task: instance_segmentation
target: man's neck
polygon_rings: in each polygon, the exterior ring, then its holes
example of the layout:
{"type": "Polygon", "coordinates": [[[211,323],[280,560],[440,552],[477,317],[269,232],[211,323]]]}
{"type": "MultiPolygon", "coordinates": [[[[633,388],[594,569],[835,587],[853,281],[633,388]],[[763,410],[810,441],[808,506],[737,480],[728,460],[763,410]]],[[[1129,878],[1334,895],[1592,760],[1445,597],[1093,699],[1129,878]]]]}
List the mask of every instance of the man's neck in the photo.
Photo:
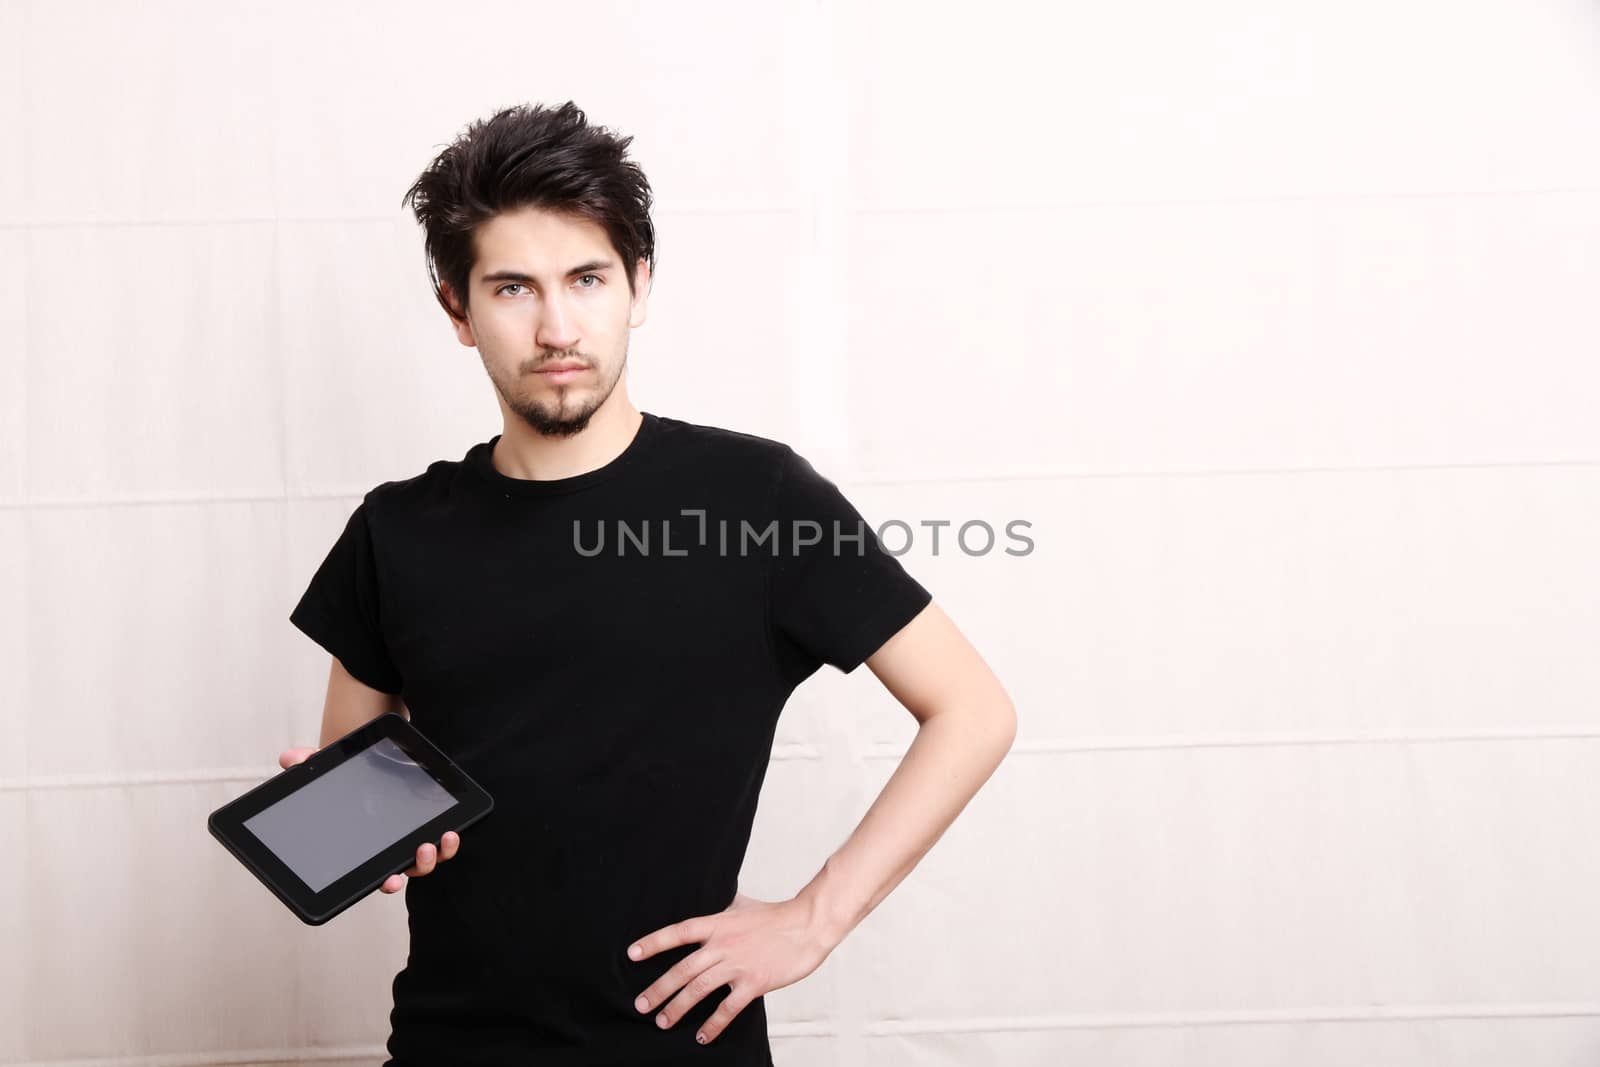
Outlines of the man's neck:
{"type": "Polygon", "coordinates": [[[625,398],[614,394],[595,413],[582,431],[569,437],[541,435],[519,418],[509,418],[491,457],[494,467],[506,476],[528,480],[552,480],[577,476],[602,467],[618,457],[631,443],[642,421],[642,414],[625,398]]]}

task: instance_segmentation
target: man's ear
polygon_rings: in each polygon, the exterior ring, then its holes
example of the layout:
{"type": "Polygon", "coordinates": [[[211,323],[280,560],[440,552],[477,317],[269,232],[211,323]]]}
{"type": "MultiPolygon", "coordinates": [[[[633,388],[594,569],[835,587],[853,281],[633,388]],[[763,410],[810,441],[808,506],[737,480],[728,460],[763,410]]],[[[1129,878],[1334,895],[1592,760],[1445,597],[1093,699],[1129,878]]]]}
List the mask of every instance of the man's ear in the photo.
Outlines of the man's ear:
{"type": "MultiPolygon", "coordinates": [[[[464,314],[449,314],[452,326],[461,344],[468,347],[477,347],[470,322],[464,314]]],[[[447,282],[440,282],[441,292],[453,311],[460,311],[461,303],[447,282]]]]}
{"type": "Polygon", "coordinates": [[[652,278],[648,261],[641,257],[636,268],[634,291],[630,313],[630,327],[638,327],[645,322],[648,300],[652,278]]]}

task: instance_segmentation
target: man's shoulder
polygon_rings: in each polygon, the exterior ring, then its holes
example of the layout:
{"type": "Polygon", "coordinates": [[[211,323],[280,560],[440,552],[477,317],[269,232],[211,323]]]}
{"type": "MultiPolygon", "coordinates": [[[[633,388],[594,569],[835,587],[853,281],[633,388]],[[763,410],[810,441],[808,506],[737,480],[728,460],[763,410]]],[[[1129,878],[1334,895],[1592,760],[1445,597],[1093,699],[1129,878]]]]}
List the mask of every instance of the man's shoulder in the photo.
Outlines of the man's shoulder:
{"type": "Polygon", "coordinates": [[[380,508],[387,511],[397,510],[412,510],[431,501],[445,498],[462,473],[463,461],[439,459],[429,463],[424,470],[406,477],[383,481],[374,486],[363,495],[363,504],[370,509],[380,508]]]}
{"type": "Polygon", "coordinates": [[[686,440],[726,449],[750,451],[768,455],[775,454],[788,447],[786,443],[773,438],[724,426],[697,422],[664,415],[656,415],[663,430],[686,440]]]}
{"type": "Polygon", "coordinates": [[[681,455],[688,454],[699,460],[723,460],[770,475],[792,451],[787,443],[767,436],[723,426],[696,422],[662,415],[656,416],[661,426],[663,442],[672,446],[669,451],[681,455]]]}

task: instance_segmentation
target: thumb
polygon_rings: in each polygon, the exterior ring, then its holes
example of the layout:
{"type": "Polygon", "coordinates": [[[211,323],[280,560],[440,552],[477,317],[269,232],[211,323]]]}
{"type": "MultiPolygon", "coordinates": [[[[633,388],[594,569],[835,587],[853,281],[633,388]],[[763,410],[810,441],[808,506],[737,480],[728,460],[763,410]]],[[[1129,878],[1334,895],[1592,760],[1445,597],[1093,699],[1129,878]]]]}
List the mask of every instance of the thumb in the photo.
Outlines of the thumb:
{"type": "Polygon", "coordinates": [[[282,752],[278,759],[281,768],[287,769],[303,761],[318,750],[313,747],[293,747],[282,752]]]}

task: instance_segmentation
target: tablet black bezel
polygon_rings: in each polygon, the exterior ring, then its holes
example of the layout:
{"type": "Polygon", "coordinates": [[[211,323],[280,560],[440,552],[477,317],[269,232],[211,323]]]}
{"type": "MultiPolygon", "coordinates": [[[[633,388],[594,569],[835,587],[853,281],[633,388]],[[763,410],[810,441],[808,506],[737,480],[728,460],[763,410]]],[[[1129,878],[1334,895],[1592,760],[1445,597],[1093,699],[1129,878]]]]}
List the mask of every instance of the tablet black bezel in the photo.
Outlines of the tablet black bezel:
{"type": "Polygon", "coordinates": [[[414,865],[418,846],[425,841],[437,844],[446,830],[461,831],[494,809],[491,796],[399,713],[386,712],[212,812],[208,819],[209,832],[309,926],[323,924],[380,886],[390,876],[414,865]],[[312,892],[305,882],[243,825],[245,821],[386,738],[393,741],[457,800],[452,807],[318,892],[312,892]]]}

